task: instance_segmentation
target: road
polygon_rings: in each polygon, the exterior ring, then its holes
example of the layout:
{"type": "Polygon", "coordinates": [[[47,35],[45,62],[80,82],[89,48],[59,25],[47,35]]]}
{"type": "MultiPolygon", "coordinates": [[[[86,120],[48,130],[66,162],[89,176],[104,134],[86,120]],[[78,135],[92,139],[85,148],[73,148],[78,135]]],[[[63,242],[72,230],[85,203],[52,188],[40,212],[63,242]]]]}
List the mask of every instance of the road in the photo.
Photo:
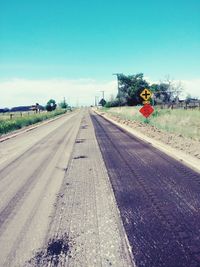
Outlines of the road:
{"type": "Polygon", "coordinates": [[[0,252],[0,267],[12,267],[77,266],[134,266],[128,243],[103,160],[96,140],[94,131],[88,111],[81,110],[67,115],[47,124],[0,143],[0,252]]]}
{"type": "Polygon", "coordinates": [[[107,169],[112,185],[123,222],[132,250],[137,267],[200,267],[200,175],[146,143],[128,134],[101,117],[93,114],[92,116],[97,138],[107,169]]]}
{"type": "Polygon", "coordinates": [[[110,266],[119,267],[200,267],[200,175],[158,150],[121,130],[100,116],[87,110],[79,110],[0,143],[0,267],[80,267],[106,267],[110,266]]]}

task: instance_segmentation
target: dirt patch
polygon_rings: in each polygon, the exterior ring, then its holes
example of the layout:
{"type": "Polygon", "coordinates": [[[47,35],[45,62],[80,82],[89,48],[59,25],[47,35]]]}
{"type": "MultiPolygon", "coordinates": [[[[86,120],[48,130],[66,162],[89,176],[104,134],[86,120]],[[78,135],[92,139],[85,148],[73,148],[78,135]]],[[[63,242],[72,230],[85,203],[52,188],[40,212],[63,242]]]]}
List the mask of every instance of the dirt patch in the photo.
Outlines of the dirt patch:
{"type": "Polygon", "coordinates": [[[81,126],[81,129],[87,129],[88,127],[88,125],[85,125],[81,126]]]}
{"type": "Polygon", "coordinates": [[[85,141],[85,139],[77,139],[75,143],[84,143],[85,141]]]}
{"type": "Polygon", "coordinates": [[[71,243],[66,233],[62,237],[58,238],[53,238],[48,241],[47,246],[41,249],[40,251],[36,252],[34,257],[27,262],[24,266],[25,267],[42,267],[49,266],[54,267],[58,266],[58,264],[65,262],[67,257],[70,257],[70,253],[71,243]]]}
{"type": "Polygon", "coordinates": [[[118,117],[109,114],[105,114],[109,117],[115,121],[119,123],[124,124],[145,135],[153,139],[157,140],[174,148],[189,154],[194,157],[200,159],[200,140],[194,140],[190,138],[187,138],[179,134],[170,133],[157,128],[154,126],[136,121],[124,120],[118,117]]]}
{"type": "Polygon", "coordinates": [[[69,251],[69,247],[68,243],[65,243],[63,239],[60,239],[56,240],[52,240],[48,245],[47,249],[47,253],[48,255],[53,257],[54,256],[58,256],[62,254],[60,253],[67,255],[68,251],[69,251]]]}
{"type": "Polygon", "coordinates": [[[56,169],[63,170],[61,171],[67,172],[67,169],[69,168],[61,168],[57,166],[56,169]]]}
{"type": "Polygon", "coordinates": [[[87,156],[81,155],[82,156],[77,156],[72,159],[76,159],[74,160],[78,159],[82,159],[87,158],[87,156]]]}
{"type": "Polygon", "coordinates": [[[59,193],[58,195],[57,193],[57,198],[63,198],[64,197],[64,193],[59,193]]]}

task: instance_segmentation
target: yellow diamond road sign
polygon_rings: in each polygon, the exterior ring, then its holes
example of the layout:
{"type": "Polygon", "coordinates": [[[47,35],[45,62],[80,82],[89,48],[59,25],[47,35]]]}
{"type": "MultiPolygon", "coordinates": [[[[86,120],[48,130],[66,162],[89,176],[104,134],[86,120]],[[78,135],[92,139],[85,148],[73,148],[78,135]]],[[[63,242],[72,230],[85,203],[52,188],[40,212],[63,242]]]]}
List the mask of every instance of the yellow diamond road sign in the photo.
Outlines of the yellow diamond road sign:
{"type": "Polygon", "coordinates": [[[152,94],[152,92],[147,89],[145,89],[141,92],[140,96],[146,101],[147,101],[151,98],[152,94]]]}

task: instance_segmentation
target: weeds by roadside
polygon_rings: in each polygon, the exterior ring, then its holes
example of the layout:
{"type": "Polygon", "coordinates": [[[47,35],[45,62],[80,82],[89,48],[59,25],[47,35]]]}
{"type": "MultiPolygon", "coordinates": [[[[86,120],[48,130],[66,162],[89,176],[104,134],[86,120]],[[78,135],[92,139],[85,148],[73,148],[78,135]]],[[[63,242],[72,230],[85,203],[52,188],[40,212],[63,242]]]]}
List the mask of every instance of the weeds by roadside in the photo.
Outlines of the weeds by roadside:
{"type": "Polygon", "coordinates": [[[200,141],[200,110],[182,110],[158,109],[154,107],[155,111],[147,120],[140,114],[139,109],[142,107],[119,107],[117,108],[102,109],[103,111],[121,119],[132,121],[138,121],[143,123],[147,123],[154,126],[159,129],[172,133],[174,133],[200,141]]]}
{"type": "Polygon", "coordinates": [[[14,119],[10,120],[11,119],[0,119],[0,135],[5,134],[12,131],[20,129],[26,126],[30,125],[46,120],[54,117],[65,113],[67,111],[63,110],[57,110],[52,112],[46,113],[35,114],[28,116],[22,117],[18,117],[14,119]]]}

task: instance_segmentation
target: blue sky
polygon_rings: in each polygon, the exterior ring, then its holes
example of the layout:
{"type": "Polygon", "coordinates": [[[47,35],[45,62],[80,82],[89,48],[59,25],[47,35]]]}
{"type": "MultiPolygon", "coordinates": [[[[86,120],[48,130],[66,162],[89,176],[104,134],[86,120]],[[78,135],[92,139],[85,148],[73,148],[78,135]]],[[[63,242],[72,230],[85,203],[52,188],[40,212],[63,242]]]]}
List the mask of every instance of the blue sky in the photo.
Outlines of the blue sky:
{"type": "MultiPolygon", "coordinates": [[[[49,81],[53,80],[59,82],[64,80],[68,84],[77,82],[78,87],[84,79],[84,88],[93,88],[86,97],[83,92],[79,93],[86,99],[82,103],[89,103],[98,90],[97,86],[101,89],[105,87],[109,91],[108,87],[114,80],[112,73],[118,72],[126,74],[133,74],[141,72],[152,81],[159,81],[169,74],[174,80],[181,80],[192,85],[192,93],[198,95],[200,82],[200,4],[200,0],[171,0],[165,1],[149,0],[137,1],[133,0],[115,1],[103,0],[99,1],[85,0],[70,1],[66,0],[12,0],[6,1],[0,0],[0,90],[3,90],[1,84],[5,87],[12,82],[15,92],[20,91],[21,84],[19,80],[31,83],[49,81]]],[[[14,92],[10,93],[10,103],[4,103],[10,105],[15,103],[14,92]]],[[[30,101],[34,101],[31,85],[27,92],[27,100],[30,91],[30,101]]],[[[70,98],[75,98],[69,88],[66,88],[66,95],[70,94],[70,98]]],[[[109,90],[114,90],[114,82],[109,90]]],[[[0,105],[4,105],[1,100],[0,105]]]]}

